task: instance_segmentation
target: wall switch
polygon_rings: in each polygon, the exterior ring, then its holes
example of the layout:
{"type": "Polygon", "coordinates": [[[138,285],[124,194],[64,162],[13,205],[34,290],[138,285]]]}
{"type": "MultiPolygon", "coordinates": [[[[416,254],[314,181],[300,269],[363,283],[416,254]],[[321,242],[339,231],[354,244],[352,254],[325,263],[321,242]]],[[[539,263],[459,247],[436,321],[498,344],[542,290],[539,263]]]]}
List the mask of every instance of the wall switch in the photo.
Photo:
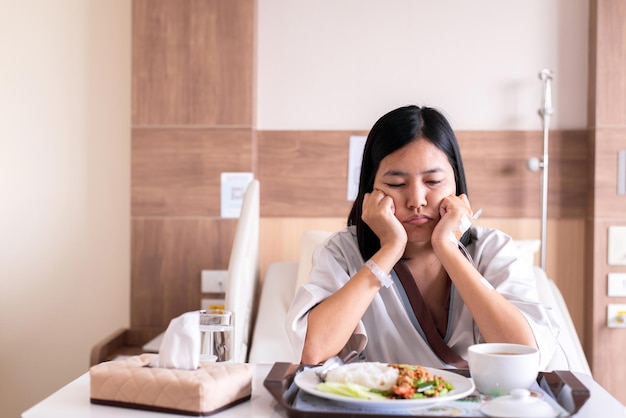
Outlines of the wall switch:
{"type": "Polygon", "coordinates": [[[626,328],[626,304],[609,304],[607,307],[607,326],[610,328],[626,328]]]}
{"type": "Polygon", "coordinates": [[[626,273],[609,273],[608,276],[608,293],[607,291],[609,297],[626,297],[626,273]]]}
{"type": "Polygon", "coordinates": [[[202,270],[201,275],[201,293],[225,293],[228,280],[228,270],[202,270]]]}
{"type": "Polygon", "coordinates": [[[608,265],[626,265],[626,226],[610,226],[608,229],[608,265]]]}

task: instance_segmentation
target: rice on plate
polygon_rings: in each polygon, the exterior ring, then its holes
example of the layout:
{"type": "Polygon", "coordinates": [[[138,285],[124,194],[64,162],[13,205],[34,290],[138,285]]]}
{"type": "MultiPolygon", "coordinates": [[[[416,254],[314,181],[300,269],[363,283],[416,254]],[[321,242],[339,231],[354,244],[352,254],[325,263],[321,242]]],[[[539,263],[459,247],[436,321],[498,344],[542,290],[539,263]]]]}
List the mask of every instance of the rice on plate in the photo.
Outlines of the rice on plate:
{"type": "Polygon", "coordinates": [[[398,369],[391,367],[384,363],[369,362],[367,363],[354,363],[348,364],[329,370],[326,377],[326,382],[343,383],[355,383],[373,389],[384,391],[390,390],[396,383],[398,379],[399,373],[398,369]]]}

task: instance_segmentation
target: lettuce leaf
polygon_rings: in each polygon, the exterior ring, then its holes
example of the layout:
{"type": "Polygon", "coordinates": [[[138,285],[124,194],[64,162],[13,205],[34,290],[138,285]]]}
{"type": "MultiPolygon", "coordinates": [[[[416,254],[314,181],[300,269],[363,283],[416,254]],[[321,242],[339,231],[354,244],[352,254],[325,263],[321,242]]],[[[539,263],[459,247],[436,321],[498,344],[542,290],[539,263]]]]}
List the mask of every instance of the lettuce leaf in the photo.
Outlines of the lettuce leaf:
{"type": "Polygon", "coordinates": [[[389,399],[389,398],[380,393],[373,391],[367,387],[354,383],[323,382],[325,383],[320,383],[315,387],[320,391],[334,394],[344,396],[362,399],[383,400],[389,399]]]}

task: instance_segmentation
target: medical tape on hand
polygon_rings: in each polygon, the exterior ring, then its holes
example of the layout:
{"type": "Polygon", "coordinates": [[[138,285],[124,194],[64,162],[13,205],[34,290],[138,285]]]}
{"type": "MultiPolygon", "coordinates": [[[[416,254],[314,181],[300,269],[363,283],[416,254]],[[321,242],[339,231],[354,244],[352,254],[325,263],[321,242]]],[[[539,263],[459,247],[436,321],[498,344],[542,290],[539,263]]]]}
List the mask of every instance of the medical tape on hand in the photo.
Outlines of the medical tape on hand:
{"type": "Polygon", "coordinates": [[[466,216],[468,215],[463,215],[460,220],[460,224],[459,229],[462,235],[468,230],[469,230],[472,224],[472,221],[466,216]]]}
{"type": "MultiPolygon", "coordinates": [[[[466,216],[468,215],[463,215],[460,220],[459,230],[460,232],[460,236],[464,236],[462,235],[471,227],[472,223],[468,217],[466,216]]],[[[454,232],[450,230],[449,236],[449,240],[455,244],[459,242],[454,232]]]]}

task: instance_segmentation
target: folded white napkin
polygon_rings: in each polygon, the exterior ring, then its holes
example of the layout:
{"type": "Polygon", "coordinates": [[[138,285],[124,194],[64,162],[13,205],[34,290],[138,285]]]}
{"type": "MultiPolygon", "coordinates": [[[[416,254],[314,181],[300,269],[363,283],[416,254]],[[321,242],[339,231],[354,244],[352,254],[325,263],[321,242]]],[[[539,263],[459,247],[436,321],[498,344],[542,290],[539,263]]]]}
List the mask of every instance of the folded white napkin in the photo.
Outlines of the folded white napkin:
{"type": "Polygon", "coordinates": [[[199,311],[191,311],[183,314],[171,320],[169,325],[164,335],[160,346],[158,360],[153,362],[151,366],[156,367],[194,370],[199,367],[200,353],[199,311]]]}

